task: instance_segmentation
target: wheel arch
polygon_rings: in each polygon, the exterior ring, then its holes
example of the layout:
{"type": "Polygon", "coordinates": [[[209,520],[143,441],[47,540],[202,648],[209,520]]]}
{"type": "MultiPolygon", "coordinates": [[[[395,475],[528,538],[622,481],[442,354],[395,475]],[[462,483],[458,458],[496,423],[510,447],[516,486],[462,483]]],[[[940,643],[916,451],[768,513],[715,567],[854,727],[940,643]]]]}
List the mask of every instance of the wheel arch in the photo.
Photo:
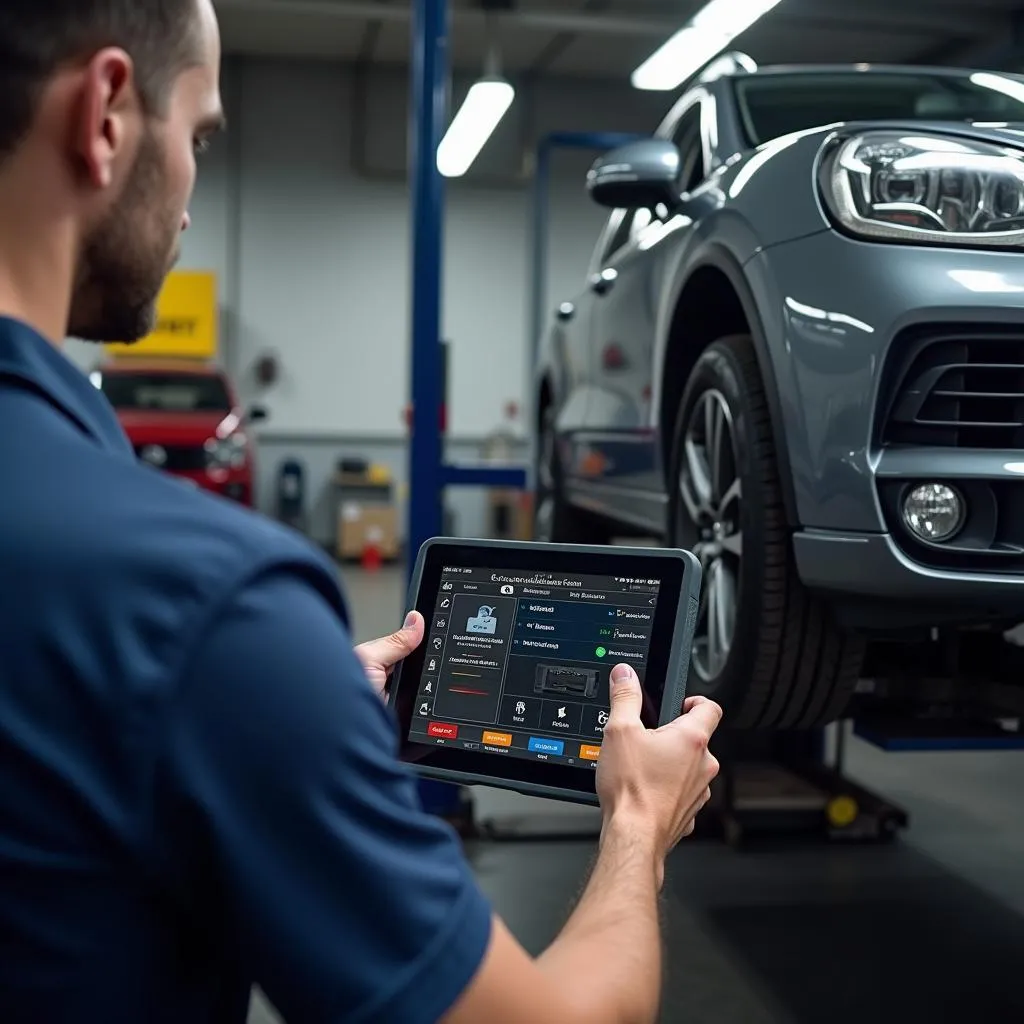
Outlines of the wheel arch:
{"type": "Polygon", "coordinates": [[[752,337],[759,368],[765,388],[782,489],[783,505],[790,528],[799,527],[796,497],[777,382],[762,322],[749,285],[738,261],[729,251],[718,245],[708,245],[701,250],[678,288],[662,357],[658,419],[659,436],[662,440],[661,455],[667,487],[671,487],[671,447],[678,407],[689,376],[701,354],[717,339],[731,334],[746,333],[752,337]]]}

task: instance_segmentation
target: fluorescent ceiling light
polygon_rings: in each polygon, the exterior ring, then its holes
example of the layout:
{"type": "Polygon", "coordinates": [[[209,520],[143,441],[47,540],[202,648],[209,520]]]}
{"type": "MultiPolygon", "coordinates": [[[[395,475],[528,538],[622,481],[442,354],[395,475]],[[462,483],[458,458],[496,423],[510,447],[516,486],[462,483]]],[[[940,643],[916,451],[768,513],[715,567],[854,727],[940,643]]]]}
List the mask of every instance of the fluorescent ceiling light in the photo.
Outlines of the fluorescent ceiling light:
{"type": "Polygon", "coordinates": [[[998,74],[983,72],[970,74],[970,81],[977,86],[999,92],[1018,101],[1024,102],[1024,82],[998,74]]]}
{"type": "Polygon", "coordinates": [[[693,18],[633,72],[631,80],[634,87],[639,89],[669,91],[677,88],[721,52],[737,37],[778,4],[782,0],[711,0],[693,18]]]}
{"type": "Polygon", "coordinates": [[[483,78],[472,86],[460,110],[456,115],[438,149],[437,168],[444,177],[459,177],[467,172],[513,102],[515,93],[511,84],[501,78],[483,78]]]}

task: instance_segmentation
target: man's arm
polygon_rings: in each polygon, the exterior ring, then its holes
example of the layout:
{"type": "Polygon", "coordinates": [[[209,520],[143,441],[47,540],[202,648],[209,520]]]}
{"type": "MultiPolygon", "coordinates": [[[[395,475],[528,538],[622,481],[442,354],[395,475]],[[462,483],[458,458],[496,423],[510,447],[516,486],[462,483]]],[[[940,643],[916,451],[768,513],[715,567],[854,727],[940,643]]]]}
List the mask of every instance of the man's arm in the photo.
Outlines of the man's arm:
{"type": "Polygon", "coordinates": [[[708,787],[719,768],[706,746],[722,715],[717,705],[701,700],[688,700],[686,716],[656,733],[644,731],[639,715],[642,696],[636,676],[624,667],[616,669],[612,716],[606,729],[598,784],[606,811],[596,865],[580,903],[556,941],[537,959],[531,962],[500,921],[495,918],[488,955],[470,988],[445,1020],[445,1024],[471,1024],[489,1015],[501,1024],[529,1021],[539,1024],[648,1024],[657,1018],[661,988],[661,947],[657,900],[662,883],[665,856],[682,836],[691,833],[696,815],[711,796],[708,787]]]}
{"type": "Polygon", "coordinates": [[[444,1020],[444,1024],[473,1024],[485,1019],[504,1024],[649,1024],[656,1019],[661,988],[661,945],[657,912],[656,855],[625,828],[612,827],[604,831],[599,858],[582,900],[556,941],[538,959],[531,959],[497,916],[493,919],[491,939],[486,958],[469,988],[444,1020]]]}
{"type": "Polygon", "coordinates": [[[615,693],[598,779],[607,813],[601,855],[588,891],[559,940],[540,959],[531,959],[500,923],[479,890],[452,830],[420,810],[414,775],[397,761],[398,739],[392,718],[367,680],[338,615],[315,589],[289,572],[265,576],[234,597],[200,639],[167,716],[165,741],[157,768],[154,864],[161,865],[182,903],[209,913],[208,932],[221,938],[227,954],[261,985],[290,1024],[335,1019],[411,1024],[476,1022],[484,1017],[527,1024],[596,1024],[653,1020],[660,980],[656,899],[662,859],[686,823],[673,800],[699,771],[683,771],[684,763],[704,764],[682,737],[664,737],[661,761],[646,752],[636,678],[615,693]],[[646,762],[646,775],[633,769],[634,755],[646,762]]]}

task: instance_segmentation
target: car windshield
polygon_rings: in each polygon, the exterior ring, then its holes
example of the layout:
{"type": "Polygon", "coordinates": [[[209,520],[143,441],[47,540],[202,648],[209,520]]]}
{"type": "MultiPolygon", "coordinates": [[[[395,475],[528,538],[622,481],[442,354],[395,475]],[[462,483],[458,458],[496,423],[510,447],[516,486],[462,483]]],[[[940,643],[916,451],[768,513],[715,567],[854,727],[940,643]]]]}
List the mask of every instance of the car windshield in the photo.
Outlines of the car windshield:
{"type": "Polygon", "coordinates": [[[223,381],[218,376],[167,372],[138,372],[116,373],[106,372],[101,375],[100,388],[116,410],[128,410],[190,413],[195,412],[231,412],[231,402],[223,381]]]}
{"type": "Polygon", "coordinates": [[[739,111],[749,142],[755,146],[790,133],[842,121],[889,119],[917,119],[947,121],[1024,122],[1024,80],[991,73],[979,73],[964,77],[934,73],[841,72],[772,73],[735,80],[739,111]]]}

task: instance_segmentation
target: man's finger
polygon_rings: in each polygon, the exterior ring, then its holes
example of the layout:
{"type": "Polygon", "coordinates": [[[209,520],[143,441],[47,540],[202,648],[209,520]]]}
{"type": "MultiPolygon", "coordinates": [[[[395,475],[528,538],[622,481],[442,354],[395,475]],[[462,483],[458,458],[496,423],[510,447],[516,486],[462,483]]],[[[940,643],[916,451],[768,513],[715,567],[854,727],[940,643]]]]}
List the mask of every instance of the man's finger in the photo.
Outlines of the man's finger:
{"type": "Polygon", "coordinates": [[[610,677],[611,712],[610,722],[632,718],[640,721],[643,702],[643,694],[640,682],[633,668],[626,664],[619,664],[613,668],[610,677]]]}
{"type": "Polygon", "coordinates": [[[404,625],[401,629],[385,637],[360,645],[359,652],[364,662],[390,668],[413,652],[422,642],[425,630],[425,623],[421,614],[415,611],[409,613],[404,625]]]}
{"type": "Polygon", "coordinates": [[[723,718],[723,710],[718,704],[705,698],[692,698],[697,702],[684,711],[683,715],[672,723],[675,727],[685,722],[687,728],[697,727],[710,739],[723,718]]]}
{"type": "Polygon", "coordinates": [[[685,699],[683,707],[683,712],[684,714],[688,713],[700,704],[708,702],[708,698],[701,696],[691,696],[685,699]]]}

